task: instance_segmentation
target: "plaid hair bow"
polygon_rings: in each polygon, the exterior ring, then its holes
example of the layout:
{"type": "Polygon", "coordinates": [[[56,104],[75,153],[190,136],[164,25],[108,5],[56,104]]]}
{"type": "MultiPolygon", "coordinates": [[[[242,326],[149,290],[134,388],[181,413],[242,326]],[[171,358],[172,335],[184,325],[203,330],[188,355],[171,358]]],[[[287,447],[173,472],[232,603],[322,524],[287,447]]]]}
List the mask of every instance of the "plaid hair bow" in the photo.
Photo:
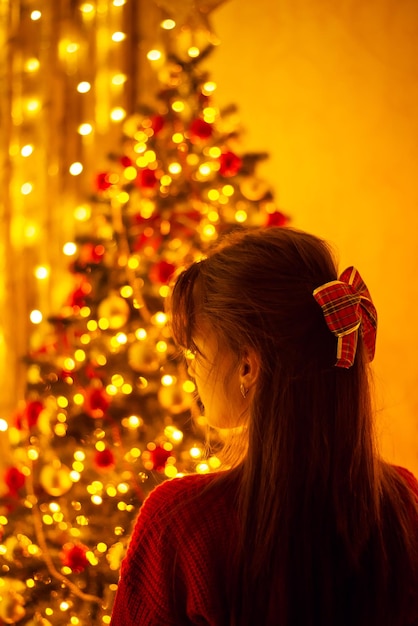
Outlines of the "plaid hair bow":
{"type": "Polygon", "coordinates": [[[360,330],[370,361],[373,360],[375,349],[377,322],[377,313],[368,290],[358,271],[353,267],[349,267],[343,272],[338,280],[329,282],[319,287],[313,291],[313,296],[321,307],[328,327],[333,334],[338,338],[337,349],[337,361],[334,366],[345,368],[349,368],[353,365],[355,357],[359,330],[360,330]]]}

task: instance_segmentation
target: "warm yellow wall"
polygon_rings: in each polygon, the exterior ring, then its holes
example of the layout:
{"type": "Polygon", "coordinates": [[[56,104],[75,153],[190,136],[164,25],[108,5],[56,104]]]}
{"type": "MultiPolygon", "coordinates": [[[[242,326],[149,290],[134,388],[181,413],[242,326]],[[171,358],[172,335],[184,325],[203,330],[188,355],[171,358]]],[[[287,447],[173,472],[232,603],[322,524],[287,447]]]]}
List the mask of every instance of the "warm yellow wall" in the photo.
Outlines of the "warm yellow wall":
{"type": "Polygon", "coordinates": [[[269,150],[271,157],[260,173],[274,183],[281,206],[293,217],[293,226],[311,231],[333,242],[340,252],[341,268],[352,263],[359,268],[372,293],[379,312],[379,334],[375,367],[382,448],[387,457],[418,472],[418,151],[418,0],[235,0],[231,0],[214,12],[213,25],[222,42],[211,60],[212,77],[218,84],[218,103],[238,103],[244,128],[243,149],[269,150]]]}

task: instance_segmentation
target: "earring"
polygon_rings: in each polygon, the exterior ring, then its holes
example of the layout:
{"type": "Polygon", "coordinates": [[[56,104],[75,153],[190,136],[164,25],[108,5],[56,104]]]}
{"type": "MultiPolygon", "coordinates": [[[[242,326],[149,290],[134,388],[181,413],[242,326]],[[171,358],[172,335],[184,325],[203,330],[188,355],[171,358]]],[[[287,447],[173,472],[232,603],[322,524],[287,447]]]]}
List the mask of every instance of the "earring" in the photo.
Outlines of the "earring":
{"type": "Polygon", "coordinates": [[[240,387],[240,391],[243,398],[245,399],[248,393],[248,389],[245,388],[243,383],[241,383],[240,387]]]}

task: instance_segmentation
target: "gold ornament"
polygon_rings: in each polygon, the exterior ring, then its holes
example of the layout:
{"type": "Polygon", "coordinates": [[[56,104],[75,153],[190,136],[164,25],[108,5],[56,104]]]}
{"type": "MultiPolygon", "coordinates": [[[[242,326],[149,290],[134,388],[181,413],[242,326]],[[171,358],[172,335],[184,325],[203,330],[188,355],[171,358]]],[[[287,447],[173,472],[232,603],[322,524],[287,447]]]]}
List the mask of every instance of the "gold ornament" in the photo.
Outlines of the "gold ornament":
{"type": "Polygon", "coordinates": [[[192,398],[191,394],[185,392],[180,384],[174,384],[166,387],[161,387],[158,393],[158,397],[159,403],[173,415],[179,414],[189,409],[192,403],[192,398]]]}
{"type": "Polygon", "coordinates": [[[156,352],[155,342],[151,341],[142,341],[133,344],[128,351],[128,362],[131,368],[136,372],[149,373],[156,372],[161,364],[156,352]]]}
{"type": "Polygon", "coordinates": [[[40,483],[46,492],[53,497],[58,497],[68,492],[73,485],[70,475],[70,469],[66,466],[61,464],[58,460],[56,460],[50,465],[45,465],[42,469],[40,475],[40,483]]]}
{"type": "Polygon", "coordinates": [[[251,201],[258,201],[266,196],[270,189],[269,185],[264,181],[258,178],[254,177],[250,177],[242,181],[240,185],[240,190],[244,197],[251,201]]]}
{"type": "Polygon", "coordinates": [[[98,307],[98,314],[99,318],[104,318],[108,320],[110,329],[115,330],[124,326],[127,322],[129,317],[130,311],[129,305],[125,299],[116,294],[112,294],[103,300],[98,307]]]}
{"type": "Polygon", "coordinates": [[[8,589],[0,593],[0,619],[3,624],[15,624],[25,617],[26,613],[24,606],[24,600],[23,596],[12,589],[8,589]]]}

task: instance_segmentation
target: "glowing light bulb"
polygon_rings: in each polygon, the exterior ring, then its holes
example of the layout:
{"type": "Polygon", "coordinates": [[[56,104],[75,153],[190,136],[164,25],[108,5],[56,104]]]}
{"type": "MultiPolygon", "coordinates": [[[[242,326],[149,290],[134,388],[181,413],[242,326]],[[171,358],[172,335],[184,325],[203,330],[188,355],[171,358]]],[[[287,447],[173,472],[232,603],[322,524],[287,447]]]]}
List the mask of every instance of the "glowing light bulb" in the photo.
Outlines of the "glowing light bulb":
{"type": "Polygon", "coordinates": [[[178,144],[182,143],[184,139],[184,137],[182,133],[181,133],[178,132],[173,134],[172,139],[173,143],[178,144]]]}
{"type": "Polygon", "coordinates": [[[33,152],[33,147],[31,144],[27,144],[21,148],[21,154],[23,157],[27,157],[31,155],[33,152]]]}
{"type": "Polygon", "coordinates": [[[193,58],[197,58],[200,54],[200,49],[195,46],[193,46],[189,48],[187,52],[190,57],[193,58]]]}
{"type": "Polygon", "coordinates": [[[28,113],[36,113],[40,108],[40,102],[39,100],[35,98],[30,98],[26,103],[26,109],[28,113]]]}
{"type": "Polygon", "coordinates": [[[33,186],[31,183],[27,182],[28,183],[24,183],[21,187],[21,191],[22,195],[28,195],[32,192],[33,188],[33,186]]]}
{"type": "Polygon", "coordinates": [[[40,19],[42,15],[40,10],[33,10],[31,13],[30,17],[32,21],[36,21],[40,19]]]}
{"type": "Polygon", "coordinates": [[[170,163],[170,165],[168,167],[169,172],[174,175],[179,174],[182,170],[181,166],[179,163],[175,162],[176,163],[170,163]]]}
{"type": "Polygon", "coordinates": [[[91,133],[93,129],[93,126],[89,123],[82,123],[78,128],[78,133],[83,136],[87,135],[91,133]]]}
{"type": "Polygon", "coordinates": [[[49,275],[49,270],[47,267],[43,266],[39,266],[35,268],[34,273],[35,277],[40,280],[42,280],[46,279],[49,275]]]}
{"type": "Polygon", "coordinates": [[[215,91],[217,86],[215,82],[211,81],[205,82],[202,88],[202,93],[205,95],[210,95],[215,91]]]}
{"type": "Polygon", "coordinates": [[[111,120],[116,122],[119,121],[123,120],[126,116],[126,110],[121,107],[116,107],[111,111],[110,116],[111,120]]]}
{"type": "Polygon", "coordinates": [[[80,11],[85,14],[90,14],[94,12],[94,5],[86,2],[87,3],[83,3],[80,7],[80,11]]]}
{"type": "Polygon", "coordinates": [[[118,32],[114,32],[111,37],[112,41],[116,42],[120,42],[125,40],[126,38],[126,33],[120,32],[122,31],[116,31],[118,32]]]}
{"type": "Polygon", "coordinates": [[[122,73],[117,73],[119,74],[116,74],[112,77],[111,82],[113,85],[118,86],[122,85],[126,82],[127,78],[127,76],[126,75],[122,73]]]}
{"type": "Polygon", "coordinates": [[[73,242],[66,242],[63,247],[63,251],[64,255],[69,256],[73,256],[77,251],[77,247],[75,243],[73,242]]]}
{"type": "Polygon", "coordinates": [[[91,85],[90,83],[86,81],[81,81],[77,86],[77,91],[80,93],[86,93],[91,89],[91,85]]]}
{"type": "Polygon", "coordinates": [[[42,322],[43,318],[41,311],[35,309],[31,311],[29,317],[30,317],[30,321],[34,324],[39,324],[42,322]]]}
{"type": "Polygon", "coordinates": [[[8,424],[6,420],[2,418],[0,418],[0,432],[6,432],[8,429],[8,424]]]}
{"type": "Polygon", "coordinates": [[[79,162],[75,162],[71,164],[69,168],[69,173],[74,176],[80,175],[83,170],[83,165],[79,162]]]}
{"type": "Polygon", "coordinates": [[[68,54],[73,54],[78,51],[79,47],[79,44],[75,42],[70,42],[66,44],[65,49],[68,54]]]}
{"type": "Polygon", "coordinates": [[[154,50],[150,50],[147,54],[147,58],[151,61],[156,61],[160,59],[161,59],[162,55],[161,51],[160,51],[156,49],[152,49],[154,50]]]}
{"type": "Polygon", "coordinates": [[[166,19],[161,22],[161,27],[165,30],[171,30],[176,27],[176,22],[172,19],[166,19]]]}
{"type": "Polygon", "coordinates": [[[86,221],[90,218],[91,214],[91,209],[89,206],[81,205],[77,207],[76,207],[74,211],[74,218],[78,221],[86,221]]]}
{"type": "Polygon", "coordinates": [[[34,58],[31,58],[26,61],[25,66],[26,71],[30,72],[34,72],[38,70],[40,66],[40,63],[38,59],[34,58]]]}

